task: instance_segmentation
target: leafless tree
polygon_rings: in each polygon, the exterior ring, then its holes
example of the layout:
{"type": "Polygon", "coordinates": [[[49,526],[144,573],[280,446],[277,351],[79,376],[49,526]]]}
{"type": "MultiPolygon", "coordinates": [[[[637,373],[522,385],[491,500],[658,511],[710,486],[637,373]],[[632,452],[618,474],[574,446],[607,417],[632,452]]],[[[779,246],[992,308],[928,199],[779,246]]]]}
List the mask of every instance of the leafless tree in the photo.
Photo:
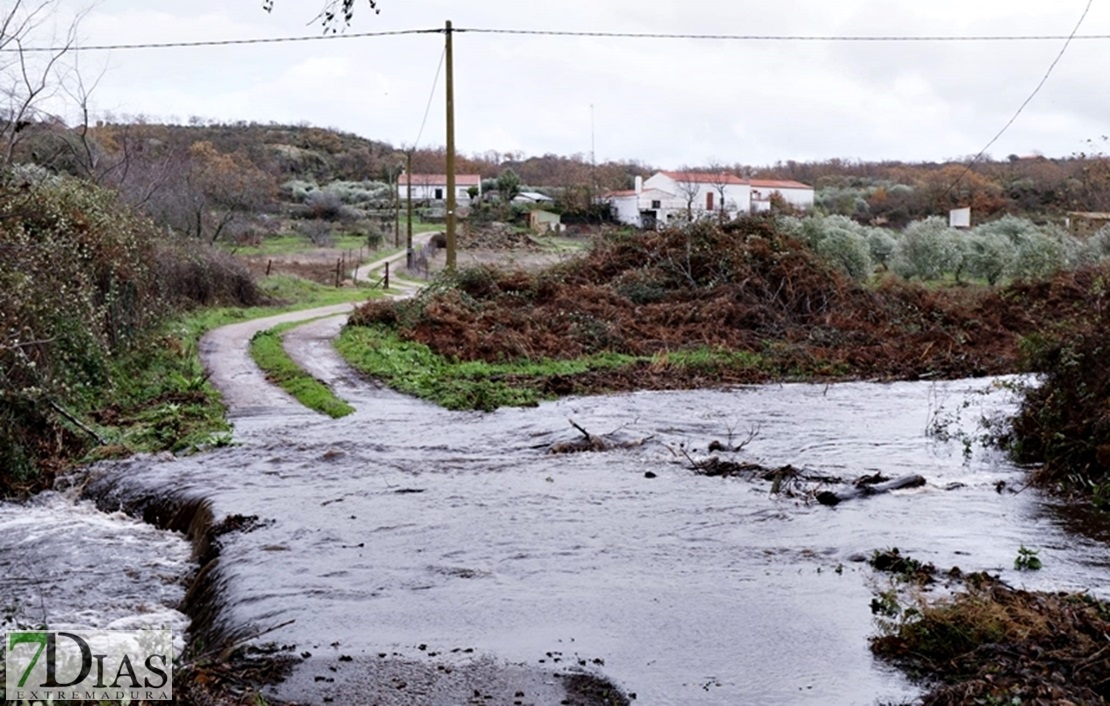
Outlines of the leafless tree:
{"type": "Polygon", "coordinates": [[[0,166],[10,165],[18,145],[36,123],[65,123],[49,110],[53,101],[61,105],[74,85],[77,77],[74,48],[81,14],[75,16],[63,32],[58,29],[61,6],[60,0],[12,0],[0,9],[0,166]]]}
{"type": "Polygon", "coordinates": [[[694,175],[695,174],[689,167],[681,167],[676,179],[676,187],[686,203],[687,215],[687,222],[694,222],[693,209],[693,205],[699,194],[701,187],[694,175]]]}
{"type": "MultiPolygon", "coordinates": [[[[354,8],[356,0],[326,0],[314,21],[320,22],[326,32],[336,32],[339,25],[349,25],[354,16],[354,8]]],[[[263,0],[262,6],[265,11],[272,12],[274,5],[274,0],[263,0]]],[[[379,12],[378,0],[367,0],[369,7],[375,14],[379,12]]]]}
{"type": "Polygon", "coordinates": [[[723,222],[727,220],[728,214],[728,205],[726,197],[727,191],[727,187],[732,184],[736,176],[732,173],[722,164],[718,162],[711,161],[708,166],[709,173],[707,177],[719,196],[718,212],[720,221],[723,222]]]}

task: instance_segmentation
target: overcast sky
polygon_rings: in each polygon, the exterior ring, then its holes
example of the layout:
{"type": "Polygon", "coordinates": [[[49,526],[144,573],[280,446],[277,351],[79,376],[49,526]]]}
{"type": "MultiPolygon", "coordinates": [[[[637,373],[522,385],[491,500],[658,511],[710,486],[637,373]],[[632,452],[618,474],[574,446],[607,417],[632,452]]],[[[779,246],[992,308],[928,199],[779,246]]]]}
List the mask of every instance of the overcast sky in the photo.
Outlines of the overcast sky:
{"type": "MultiPolygon", "coordinates": [[[[788,160],[853,159],[940,160],[975,154],[1002,128],[1039,82],[1063,45],[1063,40],[999,42],[823,42],[547,37],[459,33],[455,35],[457,141],[460,152],[590,153],[592,132],[597,159],[634,159],[665,168],[721,162],[760,165],[788,160]]],[[[403,145],[416,139],[443,48],[442,33],[244,46],[87,52],[81,62],[86,75],[105,69],[92,101],[96,110],[184,121],[193,115],[216,119],[313,123],[403,145]]],[[[442,27],[448,18],[459,28],[766,35],[1069,35],[1087,5],[1087,0],[936,0],[913,2],[885,0],[466,0],[380,0],[380,15],[361,6],[349,33],[442,27]]],[[[261,0],[101,0],[82,21],[80,35],[84,44],[165,42],[318,35],[319,0],[277,0],[272,15],[260,10],[261,0]]],[[[1106,90],[1108,38],[1074,41],[1042,91],[989,153],[999,160],[1012,153],[1064,156],[1088,149],[1086,141],[1110,132],[1110,91],[1106,90]]],[[[420,145],[442,145],[445,121],[442,77],[420,145]]],[[[1110,35],[1110,3],[1094,3],[1079,35],[1110,35]]]]}

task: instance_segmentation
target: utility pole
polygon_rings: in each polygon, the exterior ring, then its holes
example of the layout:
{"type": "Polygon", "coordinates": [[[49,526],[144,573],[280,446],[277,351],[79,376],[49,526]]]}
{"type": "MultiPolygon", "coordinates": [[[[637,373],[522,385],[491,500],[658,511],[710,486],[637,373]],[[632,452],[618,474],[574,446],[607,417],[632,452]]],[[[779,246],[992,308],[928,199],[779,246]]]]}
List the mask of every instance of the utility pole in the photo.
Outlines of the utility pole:
{"type": "Polygon", "coordinates": [[[409,271],[413,266],[413,214],[412,191],[412,164],[413,148],[410,148],[407,152],[406,172],[407,180],[407,247],[406,266],[409,271]]]}
{"type": "Polygon", "coordinates": [[[454,112],[453,53],[453,35],[452,22],[448,20],[445,27],[446,42],[445,47],[446,95],[446,175],[447,185],[446,226],[446,269],[453,272],[456,267],[456,208],[457,204],[455,178],[455,135],[454,112]]]}

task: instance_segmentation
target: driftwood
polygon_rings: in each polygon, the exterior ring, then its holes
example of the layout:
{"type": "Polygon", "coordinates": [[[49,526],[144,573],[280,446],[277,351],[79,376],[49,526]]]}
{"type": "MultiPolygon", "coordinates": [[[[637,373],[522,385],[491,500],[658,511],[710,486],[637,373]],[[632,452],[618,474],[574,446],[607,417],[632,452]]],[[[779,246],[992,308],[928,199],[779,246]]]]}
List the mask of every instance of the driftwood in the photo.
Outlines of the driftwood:
{"type": "Polygon", "coordinates": [[[547,452],[551,454],[559,454],[589,452],[601,452],[615,449],[630,448],[641,446],[653,437],[628,440],[615,439],[613,435],[594,435],[572,420],[567,419],[569,423],[581,433],[581,437],[572,441],[558,442],[549,446],[547,452]]]}
{"type": "Polygon", "coordinates": [[[863,483],[842,491],[821,491],[816,494],[817,501],[824,505],[833,506],[848,500],[875,495],[899,489],[920,487],[926,484],[925,478],[916,474],[909,474],[895,479],[877,483],[863,483]]]}

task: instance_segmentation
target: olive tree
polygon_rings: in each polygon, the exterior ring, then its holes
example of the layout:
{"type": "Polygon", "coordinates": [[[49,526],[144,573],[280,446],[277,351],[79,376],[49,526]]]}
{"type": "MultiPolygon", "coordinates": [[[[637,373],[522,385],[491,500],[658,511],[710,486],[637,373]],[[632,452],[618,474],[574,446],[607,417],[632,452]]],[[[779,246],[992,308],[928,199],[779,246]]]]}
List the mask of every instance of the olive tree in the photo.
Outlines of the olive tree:
{"type": "Polygon", "coordinates": [[[800,226],[800,236],[814,252],[827,262],[840,269],[854,279],[861,281],[868,279],[873,271],[873,263],[865,228],[849,218],[839,215],[825,217],[817,216],[805,219],[800,226]]]}
{"type": "Polygon", "coordinates": [[[1084,259],[1091,262],[1096,262],[1110,258],[1110,226],[1104,226],[1094,233],[1087,242],[1084,249],[1084,259]]]}
{"type": "Polygon", "coordinates": [[[962,258],[961,248],[956,239],[960,235],[952,230],[945,219],[934,216],[919,221],[915,221],[908,225],[899,238],[898,245],[891,259],[891,267],[898,274],[907,279],[915,277],[922,280],[934,280],[942,278],[945,274],[954,273],[961,264],[962,258]]]}
{"type": "Polygon", "coordinates": [[[965,262],[965,270],[969,276],[984,280],[990,285],[995,285],[1006,274],[1010,271],[1016,256],[1016,249],[1012,241],[1001,233],[981,230],[980,226],[968,233],[967,246],[964,254],[965,262]]]}

